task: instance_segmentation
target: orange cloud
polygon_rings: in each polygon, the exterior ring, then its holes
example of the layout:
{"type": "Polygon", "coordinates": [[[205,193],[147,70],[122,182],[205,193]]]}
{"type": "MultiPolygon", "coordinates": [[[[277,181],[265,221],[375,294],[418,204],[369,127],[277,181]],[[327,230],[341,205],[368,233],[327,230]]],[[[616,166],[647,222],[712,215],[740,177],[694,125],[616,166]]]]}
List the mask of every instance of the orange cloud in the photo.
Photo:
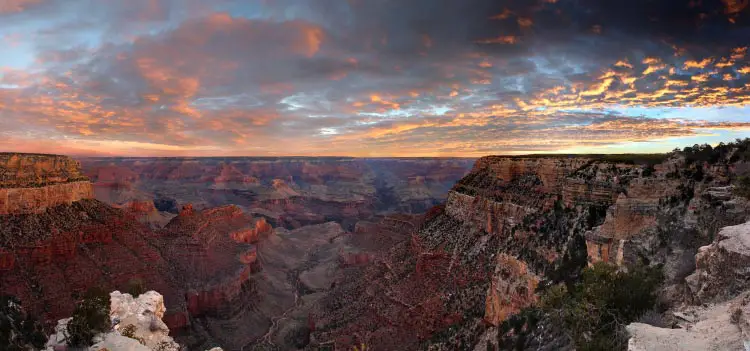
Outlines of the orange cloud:
{"type": "Polygon", "coordinates": [[[519,42],[519,38],[515,36],[508,35],[506,36],[501,36],[494,38],[480,40],[476,41],[476,43],[481,44],[514,44],[518,42],[519,42]]]}
{"type": "Polygon", "coordinates": [[[603,94],[611,85],[614,80],[614,79],[610,78],[606,78],[602,82],[595,86],[590,90],[584,91],[580,93],[580,95],[585,96],[595,96],[603,94]]]}
{"type": "Polygon", "coordinates": [[[615,65],[617,67],[623,67],[630,68],[632,69],[633,67],[627,60],[626,58],[625,60],[621,60],[616,62],[615,65]]]}
{"type": "Polygon", "coordinates": [[[510,9],[505,8],[502,13],[495,15],[490,17],[490,19],[495,20],[503,20],[508,18],[514,13],[509,10],[510,9]]]}
{"type": "Polygon", "coordinates": [[[516,20],[521,28],[528,28],[532,26],[533,25],[533,21],[530,18],[520,17],[516,20]]]}
{"type": "Polygon", "coordinates": [[[352,106],[356,108],[361,108],[369,106],[376,106],[376,112],[385,112],[388,110],[397,110],[401,108],[400,104],[386,99],[377,94],[370,94],[368,102],[358,101],[353,103],[352,106]]]}
{"type": "Polygon", "coordinates": [[[691,60],[686,61],[683,66],[684,69],[697,68],[702,69],[706,67],[713,62],[713,58],[706,58],[701,61],[697,61],[691,60]]]}
{"type": "Polygon", "coordinates": [[[0,3],[0,14],[6,13],[10,13],[21,12],[34,5],[41,3],[46,0],[2,0],[0,3]]]}
{"type": "Polygon", "coordinates": [[[307,25],[301,25],[299,29],[303,36],[304,40],[299,44],[298,49],[305,53],[309,57],[315,55],[319,50],[324,37],[323,32],[321,28],[307,25]]]}
{"type": "Polygon", "coordinates": [[[747,52],[748,48],[746,47],[740,47],[732,50],[731,59],[734,60],[739,60],[744,58],[747,52]]]}
{"type": "Polygon", "coordinates": [[[750,0],[722,0],[726,7],[725,9],[725,13],[730,16],[730,21],[734,23],[734,17],[738,16],[748,5],[750,2],[750,0]]]}

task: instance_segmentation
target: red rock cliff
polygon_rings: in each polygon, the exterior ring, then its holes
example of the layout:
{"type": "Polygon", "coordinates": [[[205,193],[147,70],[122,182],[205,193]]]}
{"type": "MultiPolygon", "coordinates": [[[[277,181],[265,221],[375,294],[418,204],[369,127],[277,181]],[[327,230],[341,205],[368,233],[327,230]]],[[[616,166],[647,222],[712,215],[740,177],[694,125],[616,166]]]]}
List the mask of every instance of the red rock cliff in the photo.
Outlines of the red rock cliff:
{"type": "Polygon", "coordinates": [[[18,214],[41,213],[49,208],[65,204],[70,204],[76,201],[93,198],[93,187],[86,177],[80,172],[80,166],[78,162],[66,156],[29,154],[1,153],[0,158],[0,214],[18,214]]]}

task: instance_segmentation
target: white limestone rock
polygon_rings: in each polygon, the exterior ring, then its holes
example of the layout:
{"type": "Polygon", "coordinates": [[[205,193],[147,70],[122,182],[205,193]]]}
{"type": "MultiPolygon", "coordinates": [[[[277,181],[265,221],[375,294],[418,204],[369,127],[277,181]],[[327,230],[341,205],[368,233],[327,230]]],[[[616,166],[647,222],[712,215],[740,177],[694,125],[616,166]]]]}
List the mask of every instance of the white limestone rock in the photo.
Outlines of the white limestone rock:
{"type": "Polygon", "coordinates": [[[701,247],[695,257],[696,261],[696,271],[685,279],[687,284],[697,301],[704,302],[710,302],[723,301],[741,292],[750,288],[749,280],[750,276],[750,222],[738,225],[725,227],[720,230],[714,243],[701,247]]]}
{"type": "MultiPolygon", "coordinates": [[[[89,351],[99,351],[103,349],[111,351],[180,351],[180,346],[169,335],[169,329],[161,319],[166,311],[162,294],[150,290],[134,299],[130,294],[125,294],[115,291],[110,294],[110,317],[114,328],[108,332],[97,335],[93,338],[94,345],[88,348],[89,351]],[[132,337],[123,335],[127,328],[127,333],[132,333],[132,337]]],[[[63,351],[70,350],[67,346],[67,325],[73,318],[66,318],[58,321],[54,334],[50,336],[47,345],[46,351],[63,351]]]]}
{"type": "Polygon", "coordinates": [[[135,338],[144,342],[145,346],[152,350],[167,351],[177,351],[180,349],[178,344],[169,336],[169,330],[165,323],[161,320],[166,310],[164,303],[163,296],[155,291],[149,291],[135,298],[128,294],[124,294],[114,290],[110,295],[110,316],[113,322],[115,331],[120,332],[132,324],[135,328],[133,332],[135,338]]]}
{"type": "Polygon", "coordinates": [[[64,319],[58,320],[58,323],[55,328],[55,332],[49,337],[46,347],[48,351],[55,351],[59,349],[63,345],[67,344],[67,324],[73,319],[71,318],[64,319]]]}
{"type": "Polygon", "coordinates": [[[142,344],[137,340],[122,335],[116,332],[108,332],[110,333],[102,334],[95,338],[96,343],[88,349],[98,351],[104,349],[111,351],[151,351],[154,350],[142,344]]]}
{"type": "Polygon", "coordinates": [[[628,344],[628,351],[675,351],[740,350],[750,351],[750,292],[746,292],[729,301],[707,307],[694,306],[679,314],[689,317],[682,319],[688,323],[682,323],[682,328],[673,329],[657,327],[641,323],[632,323],[626,327],[630,337],[628,344]]]}

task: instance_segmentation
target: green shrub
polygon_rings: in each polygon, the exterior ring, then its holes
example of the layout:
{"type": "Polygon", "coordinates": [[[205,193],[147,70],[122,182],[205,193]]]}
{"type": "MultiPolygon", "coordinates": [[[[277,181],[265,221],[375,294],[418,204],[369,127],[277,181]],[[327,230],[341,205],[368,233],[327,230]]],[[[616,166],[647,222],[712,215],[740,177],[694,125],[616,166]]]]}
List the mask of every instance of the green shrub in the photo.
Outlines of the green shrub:
{"type": "Polygon", "coordinates": [[[72,318],[67,327],[69,337],[68,344],[74,347],[90,346],[94,336],[100,333],[108,331],[111,327],[111,323],[109,314],[110,306],[110,298],[108,293],[101,289],[91,288],[84,296],[75,308],[72,318]]]}
{"type": "Polygon", "coordinates": [[[655,172],[655,168],[654,165],[650,164],[647,165],[647,166],[643,168],[643,170],[641,174],[644,177],[650,177],[655,172]]]}
{"type": "Polygon", "coordinates": [[[47,339],[43,331],[41,324],[34,318],[28,315],[23,309],[18,298],[11,296],[2,296],[0,299],[0,350],[16,351],[35,350],[43,349],[47,339]]]}
{"type": "Polygon", "coordinates": [[[569,289],[562,285],[551,287],[542,295],[540,305],[543,310],[547,312],[568,331],[579,350],[611,350],[624,349],[627,343],[624,326],[636,320],[646,312],[652,310],[657,301],[656,290],[663,276],[660,269],[643,266],[632,267],[629,272],[618,271],[617,267],[604,263],[599,263],[583,270],[581,281],[569,289]]]}
{"type": "Polygon", "coordinates": [[[142,279],[138,278],[133,278],[135,279],[130,279],[127,285],[126,292],[135,298],[136,298],[147,291],[146,288],[145,284],[142,279]]]}

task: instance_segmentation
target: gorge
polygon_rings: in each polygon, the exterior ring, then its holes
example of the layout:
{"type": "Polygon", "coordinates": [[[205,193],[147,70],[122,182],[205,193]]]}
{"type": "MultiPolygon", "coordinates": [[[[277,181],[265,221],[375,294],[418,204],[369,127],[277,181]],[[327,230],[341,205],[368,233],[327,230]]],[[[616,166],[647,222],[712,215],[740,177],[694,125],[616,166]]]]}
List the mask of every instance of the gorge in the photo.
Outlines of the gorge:
{"type": "MultiPolygon", "coordinates": [[[[717,314],[730,318],[731,312],[694,312],[696,307],[740,306],[742,294],[750,289],[747,274],[750,204],[744,179],[750,175],[750,139],[713,147],[697,146],[659,155],[560,155],[492,156],[475,159],[81,159],[81,166],[64,156],[3,154],[0,173],[7,196],[0,219],[0,293],[17,296],[25,308],[54,325],[58,319],[70,316],[80,295],[91,286],[123,291],[136,283],[163,294],[167,312],[162,317],[176,343],[197,351],[219,346],[225,350],[278,349],[330,350],[360,348],[387,350],[581,349],[581,342],[594,343],[598,335],[579,335],[555,318],[559,309],[546,307],[552,290],[580,285],[589,271],[605,266],[626,274],[645,266],[660,270],[656,304],[650,306],[660,323],[635,319],[615,328],[625,336],[611,339],[618,348],[649,351],[668,338],[710,338],[704,326],[684,336],[685,323],[716,323],[717,314]]],[[[727,345],[741,345],[745,334],[732,332],[727,345]]]]}

